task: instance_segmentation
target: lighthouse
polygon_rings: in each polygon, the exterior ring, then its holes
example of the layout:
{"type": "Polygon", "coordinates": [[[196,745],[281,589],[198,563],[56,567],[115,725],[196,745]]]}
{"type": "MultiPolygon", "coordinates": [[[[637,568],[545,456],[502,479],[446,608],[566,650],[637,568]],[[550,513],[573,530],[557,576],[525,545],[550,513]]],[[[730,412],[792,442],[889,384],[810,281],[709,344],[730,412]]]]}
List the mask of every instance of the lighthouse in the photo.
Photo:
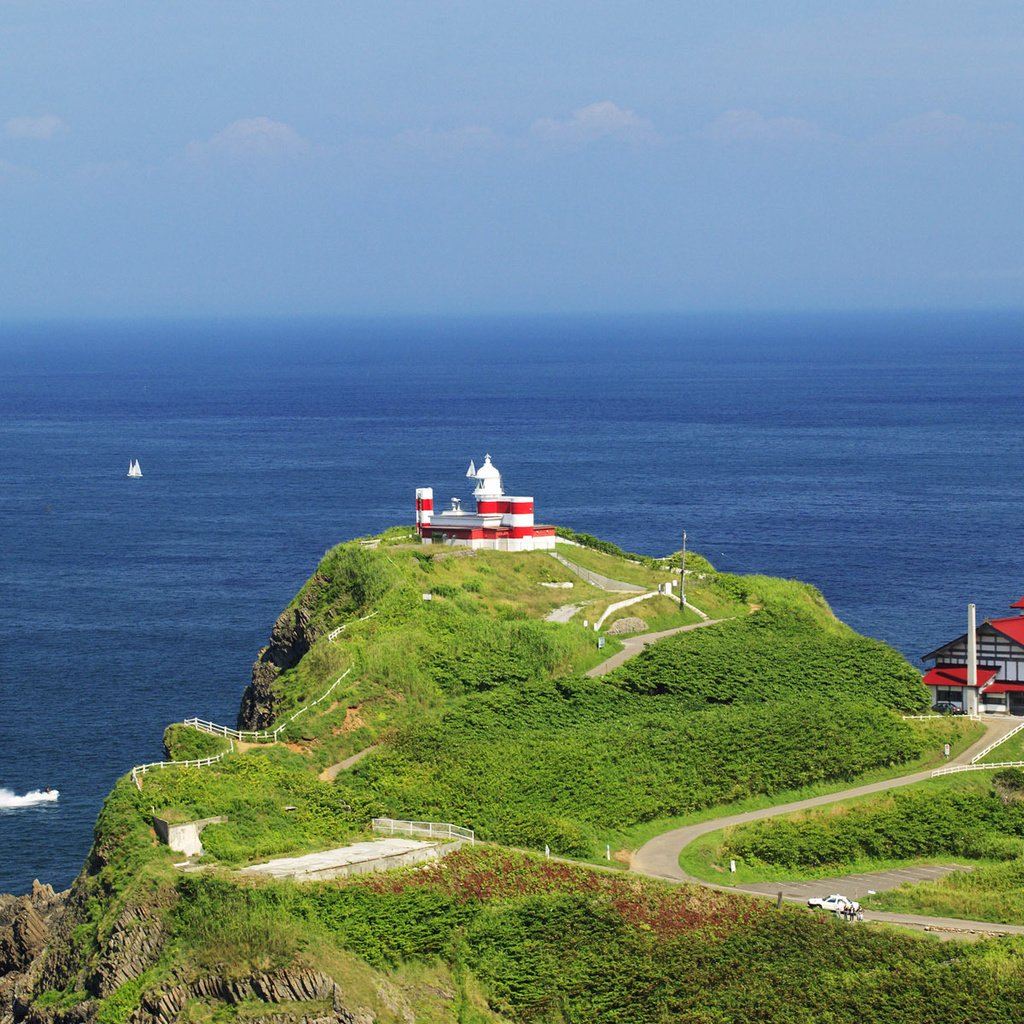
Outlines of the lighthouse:
{"type": "Polygon", "coordinates": [[[438,512],[434,510],[433,488],[416,488],[416,529],[423,543],[511,551],[553,550],[555,543],[554,527],[534,523],[534,497],[509,496],[504,493],[501,474],[487,453],[478,470],[472,460],[465,475],[476,482],[473,492],[475,512],[462,508],[462,500],[457,496],[452,498],[450,507],[438,512]]]}

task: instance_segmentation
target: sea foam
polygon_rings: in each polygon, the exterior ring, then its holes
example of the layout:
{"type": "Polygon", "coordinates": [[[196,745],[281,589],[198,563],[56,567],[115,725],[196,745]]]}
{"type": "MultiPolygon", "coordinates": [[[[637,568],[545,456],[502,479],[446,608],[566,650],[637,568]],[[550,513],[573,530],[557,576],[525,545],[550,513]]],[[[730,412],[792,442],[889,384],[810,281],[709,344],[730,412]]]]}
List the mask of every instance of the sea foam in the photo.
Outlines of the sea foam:
{"type": "Polygon", "coordinates": [[[17,809],[55,801],[59,798],[59,791],[55,789],[47,790],[35,790],[19,795],[6,788],[0,788],[0,811],[17,809]]]}

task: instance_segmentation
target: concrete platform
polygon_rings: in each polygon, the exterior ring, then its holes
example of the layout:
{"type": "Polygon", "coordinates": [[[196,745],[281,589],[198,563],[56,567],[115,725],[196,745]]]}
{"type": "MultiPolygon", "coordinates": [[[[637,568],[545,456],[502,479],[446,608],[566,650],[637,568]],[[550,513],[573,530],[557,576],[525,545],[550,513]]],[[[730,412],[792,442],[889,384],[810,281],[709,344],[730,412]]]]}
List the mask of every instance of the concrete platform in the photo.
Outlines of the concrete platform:
{"type": "Polygon", "coordinates": [[[243,868],[243,872],[263,874],[277,879],[320,880],[395,868],[436,859],[462,846],[461,841],[435,843],[392,837],[352,844],[347,846],[298,857],[276,859],[266,863],[243,868]]]}

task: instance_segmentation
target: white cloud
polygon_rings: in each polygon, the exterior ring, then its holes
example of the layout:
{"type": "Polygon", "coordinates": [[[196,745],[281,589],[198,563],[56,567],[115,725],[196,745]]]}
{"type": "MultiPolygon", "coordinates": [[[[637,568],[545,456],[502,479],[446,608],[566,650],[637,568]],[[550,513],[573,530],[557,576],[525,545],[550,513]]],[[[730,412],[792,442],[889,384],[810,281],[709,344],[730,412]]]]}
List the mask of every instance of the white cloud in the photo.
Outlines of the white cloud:
{"type": "Polygon", "coordinates": [[[638,142],[651,141],[657,137],[652,124],[631,110],[621,107],[611,101],[605,100],[575,110],[570,117],[562,120],[547,118],[537,119],[530,128],[534,135],[552,141],[575,143],[585,143],[604,138],[615,138],[638,142]]]}
{"type": "Polygon", "coordinates": [[[288,124],[265,117],[256,117],[236,120],[206,141],[191,143],[188,148],[189,155],[195,158],[201,158],[218,155],[236,159],[245,159],[294,155],[307,151],[309,147],[305,140],[288,124]]]}
{"type": "Polygon", "coordinates": [[[811,140],[824,138],[824,134],[814,122],[791,116],[768,117],[756,111],[747,109],[733,109],[723,113],[707,128],[707,135],[714,140],[721,142],[811,140]]]}
{"type": "Polygon", "coordinates": [[[948,145],[965,141],[975,141],[1017,138],[1021,137],[1021,130],[1013,123],[979,121],[969,119],[957,114],[950,114],[940,110],[935,110],[907,118],[890,125],[881,136],[881,142],[922,142],[943,145],[948,145]]]}
{"type": "Polygon", "coordinates": [[[64,129],[65,125],[61,118],[53,114],[48,113],[37,117],[29,116],[21,116],[8,119],[2,126],[7,137],[37,140],[48,140],[64,129]]]}

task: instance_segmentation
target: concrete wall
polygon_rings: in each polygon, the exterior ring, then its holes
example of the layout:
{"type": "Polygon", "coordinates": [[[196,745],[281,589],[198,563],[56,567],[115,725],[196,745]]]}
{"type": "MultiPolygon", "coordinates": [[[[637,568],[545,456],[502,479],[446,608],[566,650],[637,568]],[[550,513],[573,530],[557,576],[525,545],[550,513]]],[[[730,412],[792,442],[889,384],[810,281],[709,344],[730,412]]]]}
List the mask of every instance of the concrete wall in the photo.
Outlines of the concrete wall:
{"type": "Polygon", "coordinates": [[[172,823],[157,817],[153,817],[153,826],[159,839],[175,851],[190,857],[201,857],[204,852],[200,837],[203,828],[210,824],[225,823],[228,819],[222,816],[181,823],[172,823]]]}
{"type": "Polygon", "coordinates": [[[290,877],[297,881],[327,880],[334,878],[387,870],[439,859],[465,845],[464,841],[456,840],[450,842],[387,856],[352,863],[297,872],[290,877]]]}

